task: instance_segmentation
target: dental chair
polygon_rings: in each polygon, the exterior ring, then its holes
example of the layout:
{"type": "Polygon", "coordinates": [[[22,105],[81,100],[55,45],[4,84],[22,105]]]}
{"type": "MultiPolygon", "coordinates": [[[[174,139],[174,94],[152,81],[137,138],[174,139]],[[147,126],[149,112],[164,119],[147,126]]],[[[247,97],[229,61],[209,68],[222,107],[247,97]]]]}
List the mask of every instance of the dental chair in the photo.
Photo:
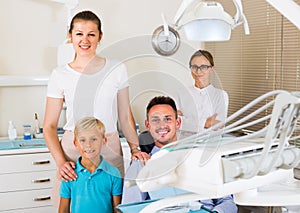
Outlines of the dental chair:
{"type": "Polygon", "coordinates": [[[145,130],[146,131],[141,132],[138,137],[139,142],[139,146],[140,146],[142,152],[145,152],[149,154],[154,146],[154,140],[149,131],[145,130]]]}
{"type": "Polygon", "coordinates": [[[166,185],[188,191],[189,193],[159,200],[150,204],[143,209],[142,213],[151,213],[167,207],[181,203],[217,197],[223,197],[230,194],[234,194],[236,204],[242,205],[275,206],[289,206],[300,205],[300,184],[293,179],[293,168],[299,164],[300,158],[300,150],[289,142],[300,137],[293,135],[300,113],[300,92],[292,93],[280,90],[270,92],[256,99],[229,117],[226,122],[218,124],[204,132],[186,138],[170,144],[164,147],[149,160],[136,179],[136,183],[142,191],[156,190],[166,185]],[[267,123],[266,127],[244,136],[236,137],[220,137],[226,134],[256,125],[261,122],[267,123]],[[243,115],[241,119],[233,120],[261,102],[265,103],[265,98],[276,98],[249,114],[243,115]],[[269,189],[275,192],[256,194],[262,197],[253,201],[253,194],[269,189]],[[259,113],[268,111],[272,113],[255,119],[259,113]],[[289,185],[277,185],[283,182],[292,181],[289,185]],[[267,188],[273,182],[276,187],[267,188]],[[282,197],[282,186],[286,189],[282,197]],[[290,190],[288,186],[292,186],[295,190],[290,190]],[[219,128],[225,125],[223,129],[219,128]],[[288,196],[289,200],[285,200],[288,196]]]}

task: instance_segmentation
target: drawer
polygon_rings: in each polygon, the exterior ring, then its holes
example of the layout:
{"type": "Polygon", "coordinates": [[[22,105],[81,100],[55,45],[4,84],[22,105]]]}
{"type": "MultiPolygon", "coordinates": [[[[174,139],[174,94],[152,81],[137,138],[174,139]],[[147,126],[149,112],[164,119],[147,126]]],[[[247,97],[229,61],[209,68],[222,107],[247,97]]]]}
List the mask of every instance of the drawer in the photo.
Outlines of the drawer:
{"type": "Polygon", "coordinates": [[[34,171],[39,171],[52,170],[56,168],[55,162],[50,153],[36,153],[34,154],[10,155],[8,155],[0,156],[0,167],[1,169],[0,174],[11,173],[18,173],[34,171]]]}
{"type": "Polygon", "coordinates": [[[53,179],[55,175],[55,170],[50,170],[52,171],[31,172],[23,173],[18,173],[4,174],[0,175],[0,192],[27,190],[37,189],[50,188],[52,187],[53,183],[53,179]]]}
{"type": "Polygon", "coordinates": [[[47,206],[43,207],[33,208],[23,209],[15,210],[1,211],[1,213],[57,213],[57,209],[55,207],[51,206],[47,206]]]}
{"type": "Polygon", "coordinates": [[[30,208],[46,206],[50,206],[52,205],[51,196],[50,198],[51,193],[51,189],[42,189],[40,190],[22,191],[16,192],[12,192],[0,193],[0,212],[6,210],[11,210],[25,208],[23,209],[30,208]]]}

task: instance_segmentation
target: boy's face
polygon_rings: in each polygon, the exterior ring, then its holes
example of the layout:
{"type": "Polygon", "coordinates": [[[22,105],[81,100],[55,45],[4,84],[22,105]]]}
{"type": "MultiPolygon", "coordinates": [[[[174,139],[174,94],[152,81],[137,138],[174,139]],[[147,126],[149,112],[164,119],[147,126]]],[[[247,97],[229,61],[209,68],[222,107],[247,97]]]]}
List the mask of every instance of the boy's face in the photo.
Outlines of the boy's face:
{"type": "Polygon", "coordinates": [[[145,121],[145,125],[147,129],[151,134],[154,139],[156,145],[160,148],[165,145],[169,143],[173,142],[177,140],[176,132],[179,128],[181,123],[180,117],[176,119],[175,111],[174,113],[172,106],[165,104],[159,104],[161,105],[156,105],[151,108],[148,114],[148,120],[145,121]]]}
{"type": "Polygon", "coordinates": [[[95,128],[95,129],[83,131],[78,134],[76,139],[75,142],[75,146],[79,151],[82,157],[90,159],[99,158],[101,153],[102,145],[106,143],[106,138],[104,137],[103,136],[100,131],[95,128]]]}

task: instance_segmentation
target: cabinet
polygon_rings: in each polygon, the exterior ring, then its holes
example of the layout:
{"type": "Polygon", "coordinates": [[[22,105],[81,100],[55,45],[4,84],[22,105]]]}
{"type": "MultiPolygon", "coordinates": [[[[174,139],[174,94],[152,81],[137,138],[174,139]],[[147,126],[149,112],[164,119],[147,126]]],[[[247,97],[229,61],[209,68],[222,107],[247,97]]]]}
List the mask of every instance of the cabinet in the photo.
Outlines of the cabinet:
{"type": "MultiPolygon", "coordinates": [[[[52,206],[51,196],[51,192],[56,169],[55,162],[45,144],[43,139],[39,140],[30,140],[30,142],[19,140],[21,141],[9,142],[3,142],[0,138],[0,213],[54,213],[58,211],[52,206]]],[[[121,138],[121,142],[124,155],[125,167],[126,170],[130,162],[130,156],[131,158],[130,150],[125,138],[121,138]]]]}
{"type": "Polygon", "coordinates": [[[51,197],[51,190],[56,169],[54,160],[49,152],[46,148],[31,148],[33,149],[21,150],[12,150],[0,151],[0,212],[11,213],[30,213],[53,213],[57,210],[52,206],[51,197]]]}

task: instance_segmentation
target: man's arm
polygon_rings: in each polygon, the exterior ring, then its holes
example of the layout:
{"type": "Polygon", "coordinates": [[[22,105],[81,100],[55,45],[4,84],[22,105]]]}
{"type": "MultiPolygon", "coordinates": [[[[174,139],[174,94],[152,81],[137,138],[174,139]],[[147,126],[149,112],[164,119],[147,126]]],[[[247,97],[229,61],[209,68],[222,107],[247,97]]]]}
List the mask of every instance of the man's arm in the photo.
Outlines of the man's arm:
{"type": "Polygon", "coordinates": [[[141,162],[138,160],[136,161],[131,161],[131,163],[125,174],[124,180],[125,180],[124,186],[123,187],[122,204],[125,204],[135,202],[140,202],[146,200],[148,196],[148,193],[146,192],[141,192],[138,186],[136,185],[135,185],[134,181],[137,177],[138,173],[139,173],[143,166],[141,162]]]}
{"type": "Polygon", "coordinates": [[[214,204],[215,204],[214,208],[212,210],[217,212],[220,213],[237,213],[237,206],[234,202],[233,200],[233,196],[231,195],[221,198],[215,199],[213,199],[214,204]]]}

